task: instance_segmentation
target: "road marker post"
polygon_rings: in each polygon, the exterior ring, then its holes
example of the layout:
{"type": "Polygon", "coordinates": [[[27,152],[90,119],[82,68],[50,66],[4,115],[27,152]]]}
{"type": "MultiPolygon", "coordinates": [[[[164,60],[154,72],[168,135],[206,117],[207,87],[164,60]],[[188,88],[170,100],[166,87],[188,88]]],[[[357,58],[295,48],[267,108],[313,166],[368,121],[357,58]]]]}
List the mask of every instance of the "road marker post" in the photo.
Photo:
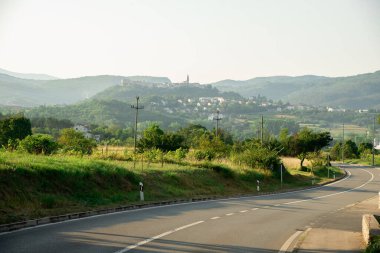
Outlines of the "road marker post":
{"type": "Polygon", "coordinates": [[[379,198],[378,205],[378,209],[380,209],[380,190],[379,192],[379,198]]]}
{"type": "Polygon", "coordinates": [[[144,201],[144,194],[143,187],[144,187],[142,182],[139,183],[140,189],[140,201],[144,201]]]}
{"type": "Polygon", "coordinates": [[[260,189],[260,182],[261,181],[257,180],[257,190],[259,193],[260,189]]]}

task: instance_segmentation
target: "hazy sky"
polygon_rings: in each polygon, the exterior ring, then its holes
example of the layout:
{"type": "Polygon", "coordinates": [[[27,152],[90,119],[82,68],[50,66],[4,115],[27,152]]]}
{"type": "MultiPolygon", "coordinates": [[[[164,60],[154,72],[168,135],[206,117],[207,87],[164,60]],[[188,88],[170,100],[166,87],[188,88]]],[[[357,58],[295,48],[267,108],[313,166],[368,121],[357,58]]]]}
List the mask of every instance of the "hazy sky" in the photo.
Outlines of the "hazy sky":
{"type": "Polygon", "coordinates": [[[339,76],[370,72],[380,70],[380,1],[358,0],[292,0],[265,1],[243,0],[70,0],[0,0],[0,67],[16,72],[43,73],[57,76],[61,78],[103,74],[168,76],[173,81],[183,81],[188,73],[191,80],[204,83],[226,79],[236,79],[243,80],[258,76],[311,74],[331,76],[339,76]]]}

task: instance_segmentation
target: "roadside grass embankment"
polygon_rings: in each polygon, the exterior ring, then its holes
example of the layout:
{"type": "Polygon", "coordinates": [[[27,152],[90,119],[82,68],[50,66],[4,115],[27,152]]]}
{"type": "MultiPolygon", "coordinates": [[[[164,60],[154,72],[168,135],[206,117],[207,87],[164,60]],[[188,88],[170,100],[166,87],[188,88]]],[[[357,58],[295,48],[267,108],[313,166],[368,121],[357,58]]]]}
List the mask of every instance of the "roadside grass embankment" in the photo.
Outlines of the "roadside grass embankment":
{"type": "MultiPolygon", "coordinates": [[[[272,192],[281,190],[301,188],[311,186],[313,179],[315,184],[327,182],[327,168],[323,167],[314,170],[314,176],[309,172],[303,171],[290,167],[284,173],[284,182],[281,189],[279,173],[266,170],[256,170],[242,167],[228,163],[224,164],[217,163],[191,162],[184,162],[180,164],[165,164],[162,168],[160,163],[152,163],[148,166],[136,163],[135,168],[133,162],[127,161],[104,160],[89,156],[80,157],[59,155],[46,156],[21,153],[0,151],[0,224],[10,223],[25,220],[70,213],[129,205],[139,203],[139,182],[144,182],[145,203],[169,200],[217,196],[228,196],[257,193],[256,188],[256,180],[260,180],[261,192],[272,192]]],[[[330,168],[335,171],[337,176],[341,175],[338,168],[330,168]]]]}

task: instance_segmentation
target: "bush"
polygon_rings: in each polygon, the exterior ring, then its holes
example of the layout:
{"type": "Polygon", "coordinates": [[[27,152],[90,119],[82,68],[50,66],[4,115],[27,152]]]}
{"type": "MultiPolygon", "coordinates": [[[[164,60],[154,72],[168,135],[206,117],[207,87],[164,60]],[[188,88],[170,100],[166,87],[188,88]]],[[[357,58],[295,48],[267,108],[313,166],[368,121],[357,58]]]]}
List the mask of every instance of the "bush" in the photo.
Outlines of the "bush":
{"type": "Polygon", "coordinates": [[[268,149],[264,147],[257,146],[252,148],[247,149],[241,153],[237,154],[233,155],[237,157],[234,159],[240,161],[244,164],[253,168],[273,169],[278,167],[280,163],[279,157],[278,156],[276,152],[268,149]]]}
{"type": "Polygon", "coordinates": [[[367,248],[366,247],[365,253],[373,253],[380,252],[380,236],[375,236],[371,241],[367,248]]]}
{"type": "Polygon", "coordinates": [[[78,132],[73,129],[67,128],[68,129],[63,129],[60,136],[58,140],[59,144],[61,144],[62,147],[64,152],[78,154],[92,154],[93,149],[96,148],[97,145],[94,139],[87,139],[82,133],[78,132]]]}
{"type": "Polygon", "coordinates": [[[46,155],[54,153],[58,149],[58,145],[59,144],[54,141],[52,136],[43,134],[35,134],[37,135],[32,135],[28,136],[24,139],[19,142],[19,149],[20,149],[29,153],[34,154],[46,154],[46,155]]]}
{"type": "Polygon", "coordinates": [[[195,151],[194,155],[195,159],[199,161],[203,160],[207,160],[210,161],[215,158],[215,154],[212,151],[208,150],[204,151],[200,150],[196,150],[198,151],[195,151]]]}
{"type": "Polygon", "coordinates": [[[175,151],[175,158],[180,162],[184,159],[185,159],[188,152],[188,150],[187,149],[179,148],[175,151]]]}

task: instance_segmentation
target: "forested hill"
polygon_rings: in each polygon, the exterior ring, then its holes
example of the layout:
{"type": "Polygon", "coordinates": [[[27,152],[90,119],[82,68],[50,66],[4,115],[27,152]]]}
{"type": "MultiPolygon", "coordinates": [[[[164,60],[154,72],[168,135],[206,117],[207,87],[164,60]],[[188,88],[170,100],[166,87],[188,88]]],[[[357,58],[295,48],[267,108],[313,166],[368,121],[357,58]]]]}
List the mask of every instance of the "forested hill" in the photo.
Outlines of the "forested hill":
{"type": "MultiPolygon", "coordinates": [[[[135,117],[135,110],[131,109],[130,104],[128,103],[114,100],[110,101],[98,100],[89,100],[72,105],[62,106],[41,106],[26,111],[25,115],[30,118],[46,118],[67,119],[75,123],[105,125],[122,127],[133,124],[135,117]]],[[[159,122],[162,126],[166,127],[173,122],[177,122],[182,125],[186,121],[174,115],[170,115],[159,112],[154,112],[146,108],[144,112],[139,114],[139,121],[144,122],[159,122]]]]}
{"type": "Polygon", "coordinates": [[[173,85],[171,84],[147,84],[135,82],[130,82],[126,84],[110,87],[102,92],[99,93],[92,98],[102,100],[111,100],[115,99],[121,101],[131,101],[131,99],[135,99],[136,96],[147,97],[155,96],[164,97],[168,97],[189,98],[196,99],[202,97],[221,97],[233,99],[238,99],[242,97],[234,92],[222,92],[215,88],[210,85],[188,84],[173,85]]]}
{"type": "Polygon", "coordinates": [[[302,103],[317,106],[321,105],[326,106],[341,107],[349,109],[380,108],[380,71],[353,76],[332,78],[313,75],[293,77],[286,76],[266,77],[255,78],[244,81],[226,80],[210,84],[223,91],[234,91],[246,97],[252,96],[263,95],[271,99],[280,100],[294,104],[302,103]]]}

